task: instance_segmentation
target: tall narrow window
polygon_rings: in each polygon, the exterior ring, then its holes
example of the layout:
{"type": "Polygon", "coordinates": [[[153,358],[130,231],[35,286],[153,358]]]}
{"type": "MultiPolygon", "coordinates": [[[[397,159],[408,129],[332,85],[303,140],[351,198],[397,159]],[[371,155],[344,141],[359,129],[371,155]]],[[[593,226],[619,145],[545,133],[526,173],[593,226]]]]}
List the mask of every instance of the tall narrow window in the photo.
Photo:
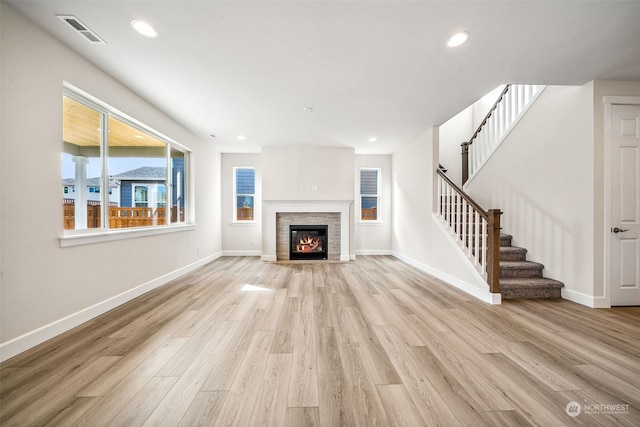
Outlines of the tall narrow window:
{"type": "Polygon", "coordinates": [[[101,228],[102,210],[101,198],[102,172],[101,151],[102,131],[106,118],[106,114],[91,106],[82,103],[68,97],[63,97],[63,140],[64,146],[62,159],[63,189],[63,225],[65,230],[80,230],[101,228]],[[69,188],[77,191],[68,191],[69,188]]]}
{"type": "Polygon", "coordinates": [[[361,221],[379,221],[379,216],[378,210],[379,208],[380,196],[379,192],[380,186],[380,169],[376,168],[362,168],[360,171],[360,186],[361,208],[361,221]]]}
{"type": "Polygon", "coordinates": [[[188,152],[177,144],[98,101],[91,101],[76,93],[66,90],[63,99],[63,129],[64,151],[62,159],[64,230],[74,230],[95,228],[110,229],[161,226],[173,223],[184,223],[186,202],[185,181],[188,152]]]}
{"type": "Polygon", "coordinates": [[[186,153],[172,147],[170,155],[170,164],[173,187],[171,198],[171,223],[185,223],[185,203],[186,199],[185,188],[185,181],[186,153]]]}
{"type": "Polygon", "coordinates": [[[235,211],[235,221],[254,221],[255,179],[255,168],[239,167],[234,167],[234,189],[235,211]]]}

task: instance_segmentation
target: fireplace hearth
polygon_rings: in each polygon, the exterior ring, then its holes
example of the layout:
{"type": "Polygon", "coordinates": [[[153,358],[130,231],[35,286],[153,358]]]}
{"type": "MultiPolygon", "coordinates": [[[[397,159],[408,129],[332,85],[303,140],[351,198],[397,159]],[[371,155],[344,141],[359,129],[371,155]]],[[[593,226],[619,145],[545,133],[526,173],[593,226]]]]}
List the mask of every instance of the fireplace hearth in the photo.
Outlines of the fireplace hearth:
{"type": "Polygon", "coordinates": [[[328,257],[327,225],[290,225],[289,230],[289,239],[290,245],[289,260],[326,260],[328,257]]]}

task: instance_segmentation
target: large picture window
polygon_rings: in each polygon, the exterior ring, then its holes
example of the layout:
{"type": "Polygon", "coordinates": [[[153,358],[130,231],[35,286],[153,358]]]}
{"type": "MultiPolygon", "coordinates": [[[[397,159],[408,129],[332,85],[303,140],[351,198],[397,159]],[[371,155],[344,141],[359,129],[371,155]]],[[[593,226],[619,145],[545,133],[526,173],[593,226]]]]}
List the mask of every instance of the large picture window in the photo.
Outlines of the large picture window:
{"type": "Polygon", "coordinates": [[[380,169],[376,168],[364,168],[360,170],[360,188],[361,210],[361,221],[380,221],[379,208],[380,196],[379,192],[380,186],[380,169]]]}
{"type": "Polygon", "coordinates": [[[62,186],[64,221],[63,226],[65,230],[114,229],[161,226],[185,223],[187,203],[185,185],[188,170],[188,151],[178,144],[108,107],[65,88],[63,99],[63,127],[62,186]]]}
{"type": "Polygon", "coordinates": [[[234,211],[234,221],[255,221],[254,205],[255,197],[255,169],[247,167],[234,167],[234,198],[235,204],[234,211]]]}

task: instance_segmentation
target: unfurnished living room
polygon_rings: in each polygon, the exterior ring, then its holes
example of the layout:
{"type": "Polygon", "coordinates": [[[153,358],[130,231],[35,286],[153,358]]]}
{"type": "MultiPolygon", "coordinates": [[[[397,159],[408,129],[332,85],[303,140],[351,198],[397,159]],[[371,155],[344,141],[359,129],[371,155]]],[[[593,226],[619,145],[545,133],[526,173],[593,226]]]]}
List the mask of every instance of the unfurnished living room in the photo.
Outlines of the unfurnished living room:
{"type": "Polygon", "coordinates": [[[223,425],[246,426],[499,426],[532,425],[637,426],[640,422],[640,65],[640,1],[411,1],[1,0],[0,5],[1,128],[0,175],[0,426],[170,426],[223,425]]]}

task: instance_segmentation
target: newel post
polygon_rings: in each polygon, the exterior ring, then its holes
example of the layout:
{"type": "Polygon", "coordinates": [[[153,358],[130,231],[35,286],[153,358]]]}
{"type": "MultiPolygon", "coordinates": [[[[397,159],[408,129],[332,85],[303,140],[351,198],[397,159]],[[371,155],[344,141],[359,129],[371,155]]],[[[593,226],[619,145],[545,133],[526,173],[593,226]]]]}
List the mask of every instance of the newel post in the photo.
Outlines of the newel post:
{"type": "Polygon", "coordinates": [[[470,142],[464,142],[461,144],[462,150],[461,154],[462,156],[461,160],[462,162],[462,184],[466,183],[468,179],[469,173],[469,165],[468,161],[469,149],[470,142]]]}
{"type": "Polygon", "coordinates": [[[488,211],[488,221],[487,260],[487,281],[490,287],[490,293],[500,293],[500,288],[499,284],[500,278],[500,215],[503,213],[498,209],[492,209],[488,211]]]}

